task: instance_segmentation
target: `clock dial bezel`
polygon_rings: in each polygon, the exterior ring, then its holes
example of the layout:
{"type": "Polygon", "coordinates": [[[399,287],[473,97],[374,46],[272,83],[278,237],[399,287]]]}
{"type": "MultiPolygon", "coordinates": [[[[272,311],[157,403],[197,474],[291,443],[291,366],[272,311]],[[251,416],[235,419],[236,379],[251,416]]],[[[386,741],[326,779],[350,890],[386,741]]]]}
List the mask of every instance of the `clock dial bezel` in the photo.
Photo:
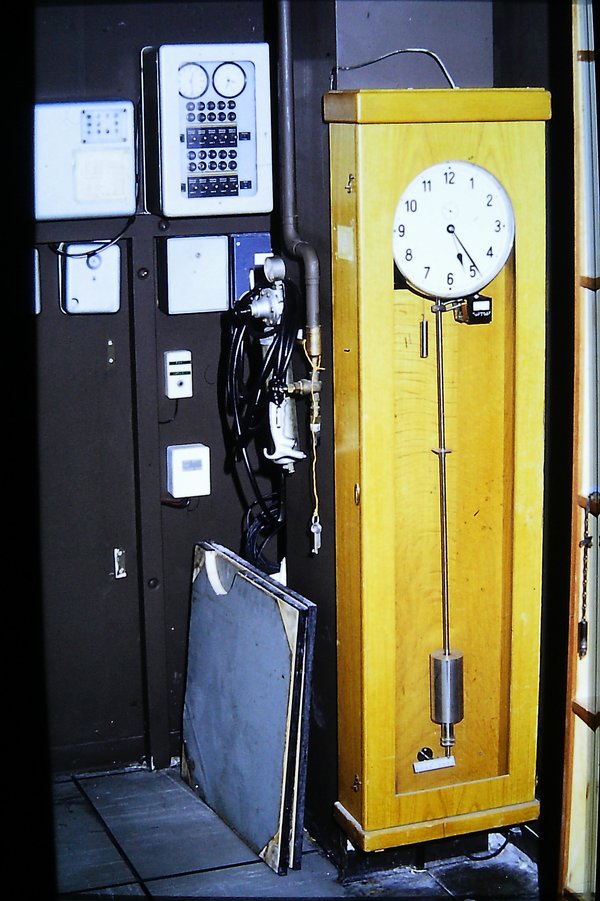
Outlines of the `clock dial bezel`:
{"type": "Polygon", "coordinates": [[[189,61],[182,64],[178,70],[178,83],[179,93],[183,98],[193,100],[197,99],[205,93],[208,88],[210,83],[208,74],[203,66],[199,63],[193,61],[189,61]],[[191,87],[191,82],[189,87],[184,85],[184,79],[187,72],[192,73],[192,79],[198,79],[198,83],[197,87],[191,87]]]}
{"type": "Polygon", "coordinates": [[[438,162],[419,172],[401,193],[393,217],[392,252],[397,268],[413,290],[428,297],[456,300],[479,292],[491,282],[506,264],[514,246],[515,224],[513,207],[506,189],[492,172],[470,161],[454,159],[438,162]]]}
{"type": "Polygon", "coordinates": [[[220,64],[215,70],[212,77],[213,86],[215,90],[220,96],[228,98],[234,98],[242,94],[246,86],[247,78],[245,70],[239,63],[231,61],[227,61],[220,64]],[[235,72],[235,80],[232,87],[228,86],[227,76],[228,71],[235,72]]]}

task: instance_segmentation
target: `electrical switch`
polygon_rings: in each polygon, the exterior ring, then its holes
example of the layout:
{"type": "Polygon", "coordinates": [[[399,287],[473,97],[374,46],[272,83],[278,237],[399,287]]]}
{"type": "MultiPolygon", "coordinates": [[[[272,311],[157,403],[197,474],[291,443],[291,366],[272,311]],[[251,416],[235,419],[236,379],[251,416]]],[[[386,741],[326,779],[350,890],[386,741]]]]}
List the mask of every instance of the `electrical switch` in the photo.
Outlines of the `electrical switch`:
{"type": "Polygon", "coordinates": [[[168,398],[184,398],[193,396],[192,371],[192,356],[191,351],[186,350],[165,351],[164,358],[165,393],[168,398]]]}

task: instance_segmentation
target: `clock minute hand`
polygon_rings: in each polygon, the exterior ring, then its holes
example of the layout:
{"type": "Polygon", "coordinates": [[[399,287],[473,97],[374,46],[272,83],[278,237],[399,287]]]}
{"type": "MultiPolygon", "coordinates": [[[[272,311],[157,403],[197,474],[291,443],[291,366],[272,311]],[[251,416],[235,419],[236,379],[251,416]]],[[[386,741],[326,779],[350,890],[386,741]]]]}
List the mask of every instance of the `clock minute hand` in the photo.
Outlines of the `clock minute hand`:
{"type": "MultiPolygon", "coordinates": [[[[448,233],[452,234],[452,235],[469,259],[471,263],[479,273],[480,270],[474,260],[456,234],[454,225],[450,224],[447,227],[448,233]]],[[[459,253],[458,257],[462,265],[462,255],[459,253]]]]}

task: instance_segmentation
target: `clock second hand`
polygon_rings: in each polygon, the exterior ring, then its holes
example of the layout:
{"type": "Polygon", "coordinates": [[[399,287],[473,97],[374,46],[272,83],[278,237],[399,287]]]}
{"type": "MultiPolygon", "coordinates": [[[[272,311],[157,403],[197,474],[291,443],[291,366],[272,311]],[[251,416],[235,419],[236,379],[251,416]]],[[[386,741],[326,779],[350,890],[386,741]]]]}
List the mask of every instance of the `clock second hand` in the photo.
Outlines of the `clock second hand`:
{"type": "MultiPolygon", "coordinates": [[[[447,232],[451,234],[467,256],[472,264],[479,273],[480,271],[477,265],[474,260],[468,252],[466,248],[460,240],[456,234],[454,225],[450,224],[447,227],[447,232]]],[[[463,266],[462,254],[458,253],[457,256],[463,266]]]]}

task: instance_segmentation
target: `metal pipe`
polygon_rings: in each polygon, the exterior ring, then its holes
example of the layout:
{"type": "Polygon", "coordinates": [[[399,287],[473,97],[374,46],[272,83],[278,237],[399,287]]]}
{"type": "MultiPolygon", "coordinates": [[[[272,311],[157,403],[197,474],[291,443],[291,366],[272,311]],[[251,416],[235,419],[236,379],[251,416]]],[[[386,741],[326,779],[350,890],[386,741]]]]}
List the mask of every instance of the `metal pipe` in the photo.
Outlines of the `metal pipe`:
{"type": "Polygon", "coordinates": [[[291,0],[280,0],[278,25],[279,37],[279,81],[280,123],[279,127],[281,190],[281,211],[282,233],[286,251],[303,261],[306,304],[306,352],[312,360],[321,356],[321,331],[319,301],[320,274],[318,257],[314,248],[300,236],[297,230],[298,217],[296,203],[294,107],[293,65],[291,15],[291,0]]]}

